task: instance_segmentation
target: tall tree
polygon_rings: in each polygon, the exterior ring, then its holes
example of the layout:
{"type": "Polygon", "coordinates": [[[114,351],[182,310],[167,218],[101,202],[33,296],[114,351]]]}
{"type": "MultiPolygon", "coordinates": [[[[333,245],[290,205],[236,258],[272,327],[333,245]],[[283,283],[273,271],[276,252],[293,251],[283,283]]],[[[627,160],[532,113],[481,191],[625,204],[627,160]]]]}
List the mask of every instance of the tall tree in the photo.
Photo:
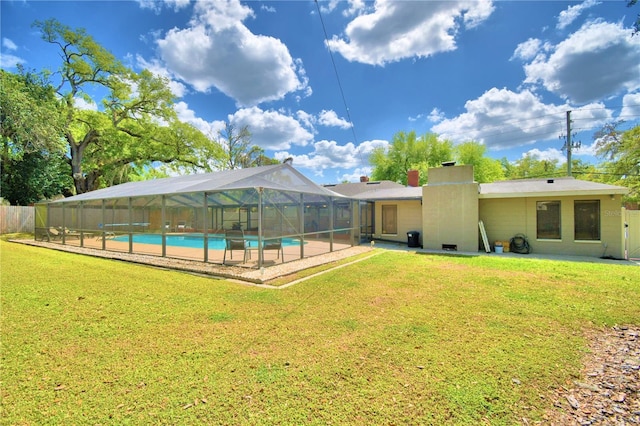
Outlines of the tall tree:
{"type": "Polygon", "coordinates": [[[54,89],[36,74],[23,71],[19,74],[14,74],[0,69],[0,130],[2,149],[2,160],[19,159],[26,153],[41,152],[63,153],[65,146],[63,136],[63,123],[54,89]]]}
{"type": "Polygon", "coordinates": [[[35,74],[21,70],[19,75],[0,70],[0,117],[1,121],[0,179],[3,198],[15,205],[28,205],[61,194],[68,193],[73,186],[65,156],[65,148],[62,123],[59,106],[53,89],[41,78],[35,74]]]}
{"type": "Polygon", "coordinates": [[[226,122],[224,129],[219,131],[216,140],[218,150],[222,153],[217,157],[218,161],[214,163],[215,168],[219,170],[228,170],[274,164],[278,164],[279,162],[266,156],[264,149],[256,145],[251,145],[252,139],[248,126],[244,126],[238,129],[235,125],[230,122],[226,122]]]}
{"type": "Polygon", "coordinates": [[[481,183],[492,182],[504,179],[505,175],[500,161],[485,156],[486,150],[486,146],[474,141],[469,141],[456,146],[455,149],[455,157],[458,162],[465,165],[472,165],[474,168],[474,181],[481,183]]]}
{"type": "Polygon", "coordinates": [[[20,159],[15,158],[2,161],[2,170],[0,177],[3,198],[13,205],[29,205],[61,195],[71,195],[70,190],[74,186],[69,172],[67,159],[61,154],[53,154],[46,152],[26,152],[20,159]]]}
{"type": "Polygon", "coordinates": [[[537,178],[550,177],[563,175],[566,173],[558,165],[558,160],[542,160],[530,154],[527,154],[514,162],[510,168],[505,169],[506,174],[505,177],[509,179],[537,178]]]}
{"type": "Polygon", "coordinates": [[[370,162],[373,166],[372,179],[377,180],[389,180],[407,185],[407,170],[415,169],[420,171],[420,184],[426,184],[428,168],[440,165],[443,161],[450,161],[453,157],[453,146],[451,142],[446,140],[442,141],[434,134],[428,133],[418,138],[415,131],[408,132],[400,131],[394,135],[390,144],[387,148],[375,148],[370,157],[370,162]]]}
{"type": "Polygon", "coordinates": [[[640,202],[640,126],[636,126],[625,131],[618,129],[624,121],[618,121],[605,124],[602,129],[595,133],[594,138],[596,142],[597,155],[605,160],[603,167],[607,174],[610,178],[610,182],[628,187],[631,191],[626,198],[629,201],[640,202]]]}
{"type": "Polygon", "coordinates": [[[174,99],[166,80],[145,70],[137,73],[126,67],[82,29],[72,30],[55,19],[33,23],[42,32],[42,38],[58,48],[62,61],[60,68],[54,75],[60,77],[56,89],[60,97],[64,116],[64,136],[69,148],[71,171],[77,194],[99,188],[129,165],[143,166],[158,162],[177,166],[206,167],[204,160],[198,155],[210,142],[203,134],[188,124],[179,121],[173,107],[174,99]],[[87,93],[95,85],[107,93],[99,111],[78,109],[77,100],[83,98],[90,100],[87,93]]]}

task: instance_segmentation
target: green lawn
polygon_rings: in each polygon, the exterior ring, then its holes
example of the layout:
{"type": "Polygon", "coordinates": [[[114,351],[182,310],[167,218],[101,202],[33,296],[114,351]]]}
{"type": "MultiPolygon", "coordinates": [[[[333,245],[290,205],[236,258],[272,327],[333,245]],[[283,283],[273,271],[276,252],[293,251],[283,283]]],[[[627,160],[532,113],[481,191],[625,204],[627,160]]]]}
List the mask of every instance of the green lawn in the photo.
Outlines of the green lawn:
{"type": "Polygon", "coordinates": [[[576,378],[585,349],[584,330],[605,325],[640,323],[640,271],[638,267],[490,257],[451,257],[390,251],[281,290],[261,289],[213,279],[0,241],[1,269],[1,424],[390,424],[518,424],[523,416],[532,421],[541,420],[544,410],[554,408],[547,392],[576,378]]]}

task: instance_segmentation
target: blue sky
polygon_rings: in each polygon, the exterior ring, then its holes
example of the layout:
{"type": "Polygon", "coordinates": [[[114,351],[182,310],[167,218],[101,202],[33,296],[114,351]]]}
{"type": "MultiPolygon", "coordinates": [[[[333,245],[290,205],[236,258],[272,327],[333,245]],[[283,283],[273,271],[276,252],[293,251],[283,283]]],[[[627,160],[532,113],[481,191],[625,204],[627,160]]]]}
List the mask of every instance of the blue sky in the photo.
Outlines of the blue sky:
{"type": "Polygon", "coordinates": [[[397,131],[434,132],[457,143],[474,139],[485,144],[491,157],[516,160],[528,152],[543,158],[564,158],[560,136],[566,133],[566,110],[572,110],[573,128],[583,147],[573,155],[593,164],[593,132],[606,122],[624,118],[627,127],[640,123],[640,35],[631,36],[631,28],[640,7],[627,8],[626,1],[491,1],[487,0],[403,1],[237,1],[142,0],[138,1],[1,1],[1,68],[15,72],[17,62],[30,70],[56,69],[60,62],[56,48],[42,41],[32,22],[53,18],[72,28],[83,28],[126,65],[138,70],[147,68],[170,79],[179,117],[214,136],[225,121],[249,127],[255,143],[265,149],[268,155],[282,160],[293,156],[293,166],[318,183],[355,181],[372,170],[367,158],[374,147],[386,145],[397,131]]]}

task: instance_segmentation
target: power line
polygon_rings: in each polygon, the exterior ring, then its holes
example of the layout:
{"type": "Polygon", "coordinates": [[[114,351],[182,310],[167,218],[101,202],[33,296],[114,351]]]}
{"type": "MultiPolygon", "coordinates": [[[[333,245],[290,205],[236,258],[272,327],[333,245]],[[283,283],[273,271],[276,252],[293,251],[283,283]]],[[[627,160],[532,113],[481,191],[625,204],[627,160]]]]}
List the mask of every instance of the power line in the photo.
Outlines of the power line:
{"type": "Polygon", "coordinates": [[[331,48],[329,48],[328,39],[328,35],[322,15],[318,0],[315,0],[315,2],[322,27],[323,29],[325,41],[331,60],[343,102],[346,112],[348,120],[351,125],[351,128],[354,139],[354,145],[358,146],[358,140],[355,131],[355,127],[350,115],[350,111],[348,106],[336,64],[331,48]]]}

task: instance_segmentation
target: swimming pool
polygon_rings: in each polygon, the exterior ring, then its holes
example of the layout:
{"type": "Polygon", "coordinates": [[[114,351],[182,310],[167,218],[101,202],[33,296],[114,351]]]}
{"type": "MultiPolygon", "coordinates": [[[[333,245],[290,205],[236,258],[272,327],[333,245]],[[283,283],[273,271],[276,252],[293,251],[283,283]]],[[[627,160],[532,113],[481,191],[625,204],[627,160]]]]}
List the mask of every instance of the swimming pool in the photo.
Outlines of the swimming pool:
{"type": "MultiPolygon", "coordinates": [[[[204,234],[168,234],[166,237],[166,245],[169,246],[204,249],[204,234]]],[[[162,245],[162,234],[133,234],[133,243],[162,245]]],[[[217,234],[210,234],[208,237],[208,248],[211,250],[224,250],[225,246],[225,241],[224,236],[217,234]]],[[[292,238],[283,238],[282,241],[283,246],[300,245],[300,240],[292,238]]],[[[257,247],[257,236],[244,236],[251,247],[257,247]]],[[[121,235],[112,239],[116,241],[128,242],[128,235],[121,235]]]]}

